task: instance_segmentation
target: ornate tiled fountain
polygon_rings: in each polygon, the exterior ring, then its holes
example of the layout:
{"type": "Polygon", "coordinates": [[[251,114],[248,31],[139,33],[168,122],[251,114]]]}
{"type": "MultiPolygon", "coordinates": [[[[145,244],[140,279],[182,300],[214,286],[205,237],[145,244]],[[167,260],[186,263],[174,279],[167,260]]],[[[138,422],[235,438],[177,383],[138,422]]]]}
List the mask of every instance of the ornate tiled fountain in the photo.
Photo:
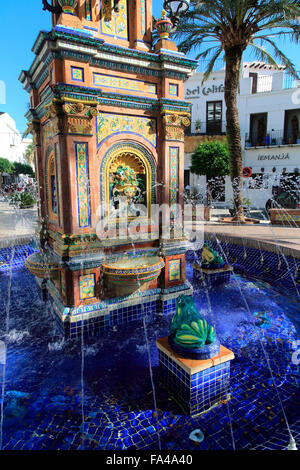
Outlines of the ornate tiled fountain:
{"type": "Polygon", "coordinates": [[[190,123],[190,105],[184,101],[184,82],[197,64],[180,53],[168,36],[172,25],[164,13],[156,25],[161,38],[152,46],[152,1],[146,0],[131,2],[126,0],[84,1],[59,0],[51,3],[44,1],[44,7],[52,12],[52,31],[41,31],[33,47],[35,59],[28,71],[22,71],[20,80],[30,95],[30,108],[27,114],[29,129],[34,137],[36,166],[39,191],[39,220],[42,234],[41,252],[29,258],[26,264],[37,280],[50,294],[59,323],[68,335],[75,336],[84,328],[92,332],[137,319],[145,310],[174,312],[178,295],[193,293],[185,277],[186,238],[172,230],[166,236],[162,229],[164,222],[155,215],[155,204],[170,207],[169,215],[172,226],[181,205],[184,181],[184,127],[190,123]]]}

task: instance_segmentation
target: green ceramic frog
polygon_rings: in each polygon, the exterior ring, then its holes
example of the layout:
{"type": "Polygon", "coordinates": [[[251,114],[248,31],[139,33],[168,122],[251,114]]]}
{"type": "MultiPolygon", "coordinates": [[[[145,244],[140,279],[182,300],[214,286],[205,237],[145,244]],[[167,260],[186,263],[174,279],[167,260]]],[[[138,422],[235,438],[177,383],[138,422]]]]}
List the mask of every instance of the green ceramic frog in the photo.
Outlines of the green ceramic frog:
{"type": "Polygon", "coordinates": [[[224,265],[224,261],[222,257],[206,243],[205,242],[202,251],[202,264],[210,266],[220,265],[224,265]]]}
{"type": "Polygon", "coordinates": [[[196,349],[214,343],[216,339],[216,336],[214,328],[208,324],[206,320],[200,315],[195,306],[194,301],[192,296],[181,295],[178,299],[176,313],[172,321],[170,330],[173,342],[182,347],[192,349],[196,349]]]}

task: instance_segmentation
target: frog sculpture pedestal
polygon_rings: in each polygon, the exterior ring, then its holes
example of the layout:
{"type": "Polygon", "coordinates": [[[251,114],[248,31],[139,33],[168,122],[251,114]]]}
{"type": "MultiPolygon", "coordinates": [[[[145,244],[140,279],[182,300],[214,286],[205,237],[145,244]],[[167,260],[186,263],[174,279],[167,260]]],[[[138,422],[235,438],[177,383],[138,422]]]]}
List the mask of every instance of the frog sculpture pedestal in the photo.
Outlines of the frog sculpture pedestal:
{"type": "Polygon", "coordinates": [[[231,278],[231,274],[233,270],[233,266],[225,265],[220,268],[205,268],[196,264],[193,265],[194,275],[195,280],[203,282],[206,286],[211,287],[220,284],[224,284],[229,282],[231,278]]]}
{"type": "Polygon", "coordinates": [[[159,353],[159,364],[161,381],[181,407],[192,416],[200,414],[229,399],[230,373],[230,361],[235,358],[233,352],[221,345],[216,337],[214,329],[198,312],[191,297],[182,295],[178,300],[176,313],[172,321],[169,337],[158,339],[156,343],[159,353]]]}
{"type": "Polygon", "coordinates": [[[220,284],[224,284],[229,282],[231,278],[231,274],[233,270],[233,267],[225,263],[222,257],[214,250],[207,244],[205,243],[202,250],[202,258],[201,263],[197,263],[193,264],[193,271],[194,279],[201,282],[208,287],[211,287],[220,284]]]}
{"type": "Polygon", "coordinates": [[[168,338],[166,337],[157,340],[156,344],[159,352],[159,367],[161,382],[168,390],[175,400],[188,415],[195,416],[208,411],[216,405],[224,403],[230,399],[229,389],[230,383],[230,361],[234,359],[233,352],[221,345],[219,354],[211,359],[201,360],[196,360],[184,358],[179,354],[174,352],[168,342],[168,338]]]}

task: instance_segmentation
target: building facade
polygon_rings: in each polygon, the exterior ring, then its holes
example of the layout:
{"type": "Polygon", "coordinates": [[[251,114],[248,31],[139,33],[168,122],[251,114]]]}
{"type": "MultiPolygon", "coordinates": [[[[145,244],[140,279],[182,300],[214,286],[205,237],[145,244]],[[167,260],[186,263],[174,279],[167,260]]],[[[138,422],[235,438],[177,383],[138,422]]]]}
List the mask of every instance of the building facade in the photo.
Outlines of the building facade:
{"type": "MultiPolygon", "coordinates": [[[[272,195],[272,186],[277,185],[283,172],[288,176],[293,174],[295,169],[300,167],[300,93],[299,82],[288,77],[283,67],[277,69],[272,66],[259,62],[243,63],[238,101],[243,151],[243,166],[252,168],[252,176],[243,180],[245,198],[249,198],[253,208],[263,208],[268,200],[272,195]]],[[[190,134],[186,138],[185,167],[187,183],[190,177],[190,185],[202,188],[206,178],[188,174],[191,162],[191,155],[198,143],[206,139],[225,139],[226,131],[226,109],[224,97],[224,91],[225,69],[214,71],[208,80],[201,86],[203,73],[196,73],[185,83],[185,98],[192,103],[192,116],[190,134]]],[[[232,197],[230,178],[226,177],[217,192],[215,200],[216,205],[229,204],[232,197]]]]}
{"type": "Polygon", "coordinates": [[[0,157],[8,159],[11,163],[16,162],[23,163],[25,160],[25,155],[27,146],[32,142],[32,139],[28,138],[23,139],[21,135],[16,126],[14,119],[7,113],[0,112],[0,157]]]}

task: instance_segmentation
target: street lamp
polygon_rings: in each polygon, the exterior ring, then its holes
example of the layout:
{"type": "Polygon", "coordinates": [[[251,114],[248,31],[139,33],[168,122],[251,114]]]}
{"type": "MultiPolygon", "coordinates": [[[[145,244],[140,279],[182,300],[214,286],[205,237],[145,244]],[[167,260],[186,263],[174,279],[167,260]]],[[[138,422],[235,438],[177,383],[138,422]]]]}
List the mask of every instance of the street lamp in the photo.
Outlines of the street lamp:
{"type": "Polygon", "coordinates": [[[174,28],[176,28],[179,22],[181,16],[184,16],[187,11],[188,11],[190,3],[190,0],[164,0],[164,10],[165,10],[169,13],[170,17],[171,20],[174,26],[174,28]]]}

